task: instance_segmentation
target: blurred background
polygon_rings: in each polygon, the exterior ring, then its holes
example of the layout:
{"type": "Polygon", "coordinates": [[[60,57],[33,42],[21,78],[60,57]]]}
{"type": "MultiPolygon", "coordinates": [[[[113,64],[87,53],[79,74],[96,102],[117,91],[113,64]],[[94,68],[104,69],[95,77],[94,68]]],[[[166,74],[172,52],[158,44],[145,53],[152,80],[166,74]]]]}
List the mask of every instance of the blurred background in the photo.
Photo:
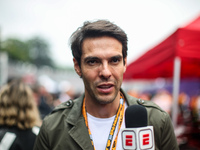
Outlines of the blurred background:
{"type": "Polygon", "coordinates": [[[107,19],[119,25],[128,35],[128,67],[124,77],[123,87],[130,95],[147,100],[152,100],[165,110],[171,115],[180,149],[200,149],[200,112],[200,72],[199,74],[200,63],[200,0],[150,0],[142,0],[138,1],[134,0],[69,0],[45,0],[41,1],[37,0],[32,1],[22,0],[13,1],[11,0],[0,0],[0,87],[12,80],[16,78],[20,78],[32,87],[41,115],[43,119],[54,107],[70,98],[74,99],[82,93],[84,89],[82,81],[75,73],[73,66],[72,56],[69,44],[69,39],[72,33],[87,20],[107,19]]]}

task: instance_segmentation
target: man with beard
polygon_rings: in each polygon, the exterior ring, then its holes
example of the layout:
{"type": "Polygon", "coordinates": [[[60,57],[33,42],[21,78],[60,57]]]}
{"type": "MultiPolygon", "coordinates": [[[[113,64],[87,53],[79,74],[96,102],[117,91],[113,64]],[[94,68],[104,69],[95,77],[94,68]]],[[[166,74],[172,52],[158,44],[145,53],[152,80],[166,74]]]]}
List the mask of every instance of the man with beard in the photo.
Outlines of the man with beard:
{"type": "Polygon", "coordinates": [[[154,127],[155,145],[156,149],[169,150],[176,150],[178,147],[169,115],[152,102],[139,100],[126,94],[121,88],[123,79],[123,75],[126,70],[127,62],[127,35],[120,27],[106,20],[98,20],[94,22],[85,22],[83,26],[77,29],[71,36],[71,47],[73,56],[74,68],[77,74],[82,78],[85,90],[82,96],[74,100],[70,100],[62,104],[55,109],[52,114],[45,118],[35,145],[35,150],[45,150],[49,149],[54,150],[58,149],[77,150],[109,150],[111,149],[122,150],[122,145],[120,133],[119,134],[121,128],[125,128],[124,117],[125,109],[130,105],[143,105],[146,109],[148,113],[148,125],[152,125],[154,127]]]}

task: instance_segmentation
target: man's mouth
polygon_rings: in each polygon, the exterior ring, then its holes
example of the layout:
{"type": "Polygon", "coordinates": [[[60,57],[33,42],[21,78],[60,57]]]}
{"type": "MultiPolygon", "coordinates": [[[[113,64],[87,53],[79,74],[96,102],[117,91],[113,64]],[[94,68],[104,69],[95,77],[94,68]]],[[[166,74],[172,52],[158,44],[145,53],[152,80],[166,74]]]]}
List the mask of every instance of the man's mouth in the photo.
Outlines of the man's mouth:
{"type": "Polygon", "coordinates": [[[108,85],[101,85],[97,87],[99,88],[106,89],[111,87],[114,86],[110,84],[108,85]]]}
{"type": "Polygon", "coordinates": [[[108,93],[112,92],[114,85],[112,84],[101,84],[97,86],[98,91],[101,93],[108,93]]]}

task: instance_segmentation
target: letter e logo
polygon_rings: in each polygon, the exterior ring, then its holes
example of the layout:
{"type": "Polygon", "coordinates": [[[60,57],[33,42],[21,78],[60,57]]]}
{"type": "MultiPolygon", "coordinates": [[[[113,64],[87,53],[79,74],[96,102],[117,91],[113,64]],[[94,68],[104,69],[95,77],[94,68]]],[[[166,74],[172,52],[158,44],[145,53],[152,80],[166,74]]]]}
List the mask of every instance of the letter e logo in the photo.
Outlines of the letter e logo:
{"type": "Polygon", "coordinates": [[[148,145],[149,143],[149,134],[144,134],[143,137],[143,145],[148,145]]]}
{"type": "Polygon", "coordinates": [[[143,129],[139,131],[139,141],[140,149],[151,149],[153,146],[153,142],[154,144],[153,139],[153,135],[151,134],[153,134],[151,130],[152,129],[143,129]]]}
{"type": "Polygon", "coordinates": [[[137,149],[136,140],[136,135],[134,131],[132,130],[128,130],[124,129],[126,130],[122,130],[122,145],[123,149],[131,150],[129,149],[133,150],[131,149],[136,150],[137,149]]]}
{"type": "Polygon", "coordinates": [[[132,141],[133,143],[132,139],[132,135],[126,135],[126,146],[132,146],[132,141]]]}

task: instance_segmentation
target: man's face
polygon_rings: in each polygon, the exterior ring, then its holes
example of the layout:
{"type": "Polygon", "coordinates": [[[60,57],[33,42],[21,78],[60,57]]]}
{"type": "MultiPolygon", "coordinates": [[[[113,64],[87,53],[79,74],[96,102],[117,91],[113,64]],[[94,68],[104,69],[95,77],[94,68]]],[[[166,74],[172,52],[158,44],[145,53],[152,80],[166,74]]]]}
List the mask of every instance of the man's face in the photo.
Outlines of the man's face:
{"type": "Polygon", "coordinates": [[[74,66],[76,71],[82,78],[84,83],[85,89],[85,96],[88,101],[92,101],[96,102],[100,104],[107,104],[113,102],[117,97],[118,99],[120,95],[119,92],[122,82],[123,78],[123,73],[125,72],[127,63],[126,58],[123,61],[122,49],[122,45],[119,41],[114,38],[105,36],[102,37],[90,38],[85,39],[83,42],[82,48],[81,65],[81,69],[78,65],[77,61],[74,58],[74,66]]]}

